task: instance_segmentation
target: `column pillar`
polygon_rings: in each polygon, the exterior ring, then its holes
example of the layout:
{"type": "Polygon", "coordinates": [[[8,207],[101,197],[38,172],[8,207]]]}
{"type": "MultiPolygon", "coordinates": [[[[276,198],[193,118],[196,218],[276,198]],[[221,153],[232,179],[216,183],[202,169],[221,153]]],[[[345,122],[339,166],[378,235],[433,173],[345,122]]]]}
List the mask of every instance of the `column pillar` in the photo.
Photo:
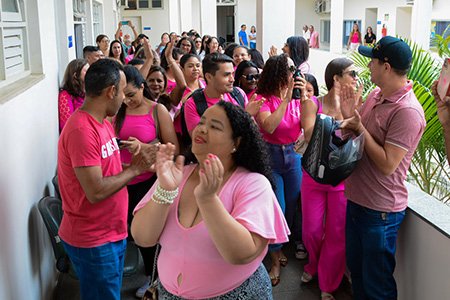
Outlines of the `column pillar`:
{"type": "Polygon", "coordinates": [[[193,28],[192,11],[192,0],[184,0],[180,1],[180,15],[181,31],[188,31],[193,28]]]}
{"type": "Polygon", "coordinates": [[[342,38],[343,40],[343,30],[344,8],[344,0],[331,0],[330,26],[330,53],[342,53],[343,45],[342,38]]]}
{"type": "Polygon", "coordinates": [[[425,50],[429,50],[430,32],[430,25],[432,17],[432,9],[433,5],[432,0],[414,0],[414,5],[412,10],[411,29],[411,39],[421,46],[425,50]]]}
{"type": "Polygon", "coordinates": [[[257,25],[257,49],[261,52],[265,59],[267,59],[270,48],[273,44],[278,49],[278,53],[281,54],[281,49],[286,41],[287,38],[295,34],[295,0],[285,0],[281,1],[265,0],[257,0],[256,5],[257,17],[256,21],[257,25]]]}
{"type": "Polygon", "coordinates": [[[200,0],[200,27],[199,29],[202,35],[207,34],[213,36],[217,36],[217,7],[216,0],[200,0]]]}
{"type": "Polygon", "coordinates": [[[169,13],[169,33],[172,32],[176,32],[177,34],[181,34],[180,17],[180,7],[179,0],[168,0],[167,2],[169,13]]]}

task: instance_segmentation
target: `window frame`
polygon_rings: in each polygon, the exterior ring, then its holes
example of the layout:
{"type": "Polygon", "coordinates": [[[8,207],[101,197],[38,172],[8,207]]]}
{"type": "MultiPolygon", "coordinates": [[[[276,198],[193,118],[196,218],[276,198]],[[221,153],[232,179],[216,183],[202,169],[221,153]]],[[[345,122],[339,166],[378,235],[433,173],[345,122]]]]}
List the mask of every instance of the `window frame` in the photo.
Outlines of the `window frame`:
{"type": "Polygon", "coordinates": [[[0,89],[31,74],[29,43],[29,27],[25,8],[23,0],[13,0],[17,8],[17,12],[4,12],[2,9],[2,3],[0,0],[0,89]],[[17,63],[8,66],[8,60],[14,61],[14,58],[17,63]]]}
{"type": "Polygon", "coordinates": [[[160,9],[164,9],[164,1],[162,0],[121,0],[121,5],[123,5],[124,10],[150,10],[154,9],[156,10],[160,9]],[[140,7],[140,3],[138,3],[142,1],[147,1],[148,5],[148,7],[140,7]],[[154,6],[154,2],[157,1],[161,3],[161,6],[154,6]],[[132,1],[134,2],[133,8],[131,8],[129,6],[129,2],[132,1]]]}

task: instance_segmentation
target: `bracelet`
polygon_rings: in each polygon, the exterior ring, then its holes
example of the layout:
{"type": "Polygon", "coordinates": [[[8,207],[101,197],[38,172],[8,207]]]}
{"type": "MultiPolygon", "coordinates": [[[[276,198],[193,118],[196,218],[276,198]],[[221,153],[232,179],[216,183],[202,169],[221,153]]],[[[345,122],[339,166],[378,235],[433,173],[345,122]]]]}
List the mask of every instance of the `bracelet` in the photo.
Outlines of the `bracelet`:
{"type": "Polygon", "coordinates": [[[172,204],[173,202],[174,201],[170,202],[166,200],[160,200],[155,198],[155,194],[153,194],[151,198],[152,201],[158,204],[172,204]]]}
{"type": "Polygon", "coordinates": [[[173,203],[174,199],[178,196],[179,191],[178,186],[175,190],[171,191],[165,190],[158,184],[154,193],[154,197],[155,196],[162,201],[166,202],[167,203],[173,203]]]}

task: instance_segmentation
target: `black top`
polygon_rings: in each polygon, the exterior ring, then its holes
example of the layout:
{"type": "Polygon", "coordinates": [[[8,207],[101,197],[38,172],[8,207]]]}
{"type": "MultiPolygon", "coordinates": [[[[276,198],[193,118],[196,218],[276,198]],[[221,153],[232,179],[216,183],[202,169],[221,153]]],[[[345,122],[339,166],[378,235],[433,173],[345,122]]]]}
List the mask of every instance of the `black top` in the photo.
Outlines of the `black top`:
{"type": "Polygon", "coordinates": [[[368,33],[366,33],[364,37],[364,40],[366,44],[374,44],[376,40],[376,36],[375,34],[371,34],[370,37],[368,33]]]}

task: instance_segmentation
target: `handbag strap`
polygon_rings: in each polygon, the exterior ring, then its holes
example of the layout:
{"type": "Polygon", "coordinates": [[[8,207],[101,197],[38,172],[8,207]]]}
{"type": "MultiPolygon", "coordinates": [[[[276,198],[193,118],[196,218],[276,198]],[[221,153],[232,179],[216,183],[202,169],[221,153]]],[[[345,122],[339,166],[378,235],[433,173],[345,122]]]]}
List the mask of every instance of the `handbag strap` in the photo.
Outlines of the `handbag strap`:
{"type": "Polygon", "coordinates": [[[153,108],[153,117],[155,124],[156,131],[157,135],[157,138],[161,141],[160,129],[158,113],[158,102],[153,108]]]}
{"type": "Polygon", "coordinates": [[[152,274],[151,279],[151,286],[155,280],[155,275],[157,264],[157,262],[160,250],[160,244],[157,244],[154,258],[152,274]]]}

